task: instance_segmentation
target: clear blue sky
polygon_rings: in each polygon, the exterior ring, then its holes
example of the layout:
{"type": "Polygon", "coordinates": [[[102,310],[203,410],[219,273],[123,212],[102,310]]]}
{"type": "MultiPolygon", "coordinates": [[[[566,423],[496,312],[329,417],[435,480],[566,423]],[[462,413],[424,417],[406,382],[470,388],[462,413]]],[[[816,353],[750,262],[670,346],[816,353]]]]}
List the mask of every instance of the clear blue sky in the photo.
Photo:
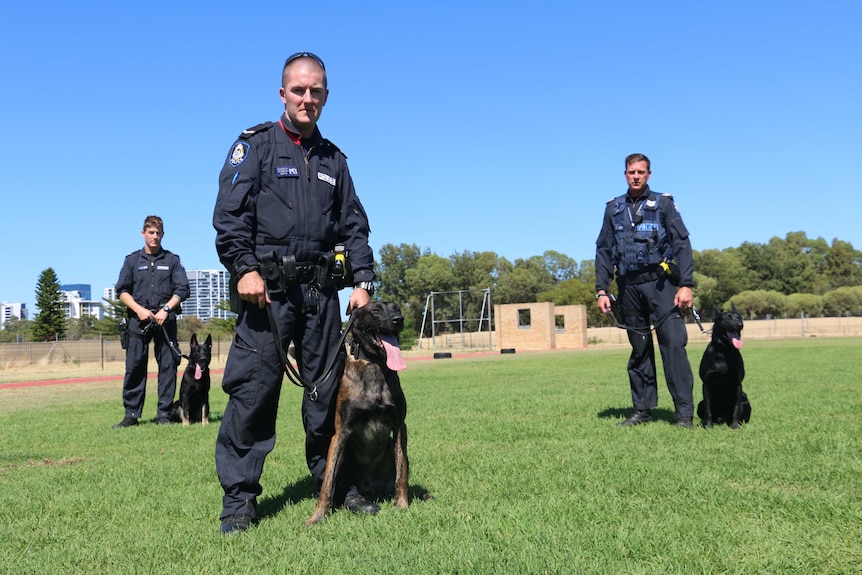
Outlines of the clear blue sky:
{"type": "Polygon", "coordinates": [[[853,190],[858,187],[862,132],[862,44],[859,40],[862,4],[854,0],[687,2],[572,1],[492,2],[314,2],[31,2],[7,3],[0,14],[0,129],[6,141],[1,159],[0,239],[3,247],[0,301],[26,302],[32,315],[39,272],[53,266],[62,284],[89,283],[96,298],[116,280],[124,255],[143,246],[140,229],[145,215],[158,214],[165,219],[164,247],[180,254],[187,269],[218,269],[211,218],[219,171],[234,139],[244,128],[278,118],[283,109],[277,93],[284,57],[300,49],[315,52],[327,63],[330,95],[319,126],[347,154],[356,188],[369,214],[375,254],[383,244],[415,244],[444,257],[463,251],[492,251],[513,261],[555,250],[578,260],[591,259],[605,201],[625,190],[623,159],[629,152],[645,152],[653,161],[652,188],[675,195],[696,249],[722,249],[803,230],[812,238],[843,239],[862,249],[862,228],[853,190]]]}

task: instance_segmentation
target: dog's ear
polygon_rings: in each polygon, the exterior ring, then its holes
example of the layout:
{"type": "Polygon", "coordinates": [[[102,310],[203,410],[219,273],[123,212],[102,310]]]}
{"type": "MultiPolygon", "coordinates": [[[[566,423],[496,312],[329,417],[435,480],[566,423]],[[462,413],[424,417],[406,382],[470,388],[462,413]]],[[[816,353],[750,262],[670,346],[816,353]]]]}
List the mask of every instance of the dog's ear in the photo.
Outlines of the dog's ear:
{"type": "Polygon", "coordinates": [[[212,335],[210,334],[209,333],[205,341],[205,345],[208,347],[211,347],[212,345],[212,335]]]}
{"type": "Polygon", "coordinates": [[[720,308],[716,305],[714,304],[712,313],[712,317],[715,321],[716,320],[720,317],[722,312],[720,308]]]}
{"type": "Polygon", "coordinates": [[[738,313],[734,303],[731,300],[731,311],[735,313],[738,313]]]}
{"type": "Polygon", "coordinates": [[[192,346],[193,347],[198,345],[196,336],[196,332],[191,335],[190,346],[192,346]]]}

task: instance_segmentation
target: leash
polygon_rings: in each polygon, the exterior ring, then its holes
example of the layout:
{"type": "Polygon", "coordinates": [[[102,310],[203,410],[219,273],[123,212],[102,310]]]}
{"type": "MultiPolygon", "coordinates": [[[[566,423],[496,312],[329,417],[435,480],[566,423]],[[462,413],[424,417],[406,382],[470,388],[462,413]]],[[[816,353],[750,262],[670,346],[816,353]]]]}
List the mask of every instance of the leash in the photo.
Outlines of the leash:
{"type": "Polygon", "coordinates": [[[701,318],[693,304],[691,309],[694,319],[700,330],[701,334],[708,334],[712,332],[712,328],[708,330],[705,330],[701,322],[701,318]]]}
{"type": "Polygon", "coordinates": [[[268,318],[276,349],[288,379],[296,386],[304,388],[312,401],[316,401],[318,397],[318,386],[330,377],[338,358],[345,349],[344,344],[354,320],[354,314],[350,315],[347,326],[342,331],[342,335],[336,346],[335,353],[330,353],[330,359],[322,375],[311,383],[306,382],[290,361],[282,345],[279,330],[273,313],[271,304],[266,305],[268,318]]]}
{"type": "MultiPolygon", "coordinates": [[[[618,315],[618,311],[622,306],[618,302],[616,298],[613,294],[608,294],[611,304],[611,308],[607,314],[611,317],[618,328],[637,333],[641,335],[647,335],[656,330],[668,319],[675,313],[682,315],[682,311],[678,306],[674,306],[666,313],[653,323],[653,327],[649,328],[645,328],[628,325],[620,321],[619,315],[624,315],[621,310],[618,315]]],[[[702,334],[707,334],[710,330],[704,330],[699,313],[692,304],[691,309],[694,319],[702,334]]]]}
{"type": "Polygon", "coordinates": [[[168,335],[164,323],[160,326],[162,331],[165,340],[168,342],[170,349],[175,357],[178,365],[180,363],[181,359],[186,358],[184,359],[191,360],[187,354],[183,354],[179,348],[178,343],[176,346],[168,335]]]}

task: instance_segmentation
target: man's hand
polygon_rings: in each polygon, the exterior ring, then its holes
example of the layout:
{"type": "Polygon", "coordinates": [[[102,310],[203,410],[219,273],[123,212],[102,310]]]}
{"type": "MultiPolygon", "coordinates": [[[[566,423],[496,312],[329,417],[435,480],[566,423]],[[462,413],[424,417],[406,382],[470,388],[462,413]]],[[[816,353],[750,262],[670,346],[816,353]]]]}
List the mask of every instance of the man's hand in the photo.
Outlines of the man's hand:
{"type": "Polygon", "coordinates": [[[152,320],[156,319],[155,314],[150,310],[141,306],[136,313],[137,316],[141,323],[145,323],[152,320]]]}
{"type": "Polygon", "coordinates": [[[351,294],[346,312],[348,315],[355,309],[361,308],[370,301],[370,297],[367,291],[362,288],[355,288],[351,294]]]}
{"type": "Polygon", "coordinates": [[[607,314],[611,309],[611,302],[610,297],[606,294],[601,294],[597,299],[597,305],[602,313],[607,314]]]}
{"type": "Polygon", "coordinates": [[[692,307],[693,301],[693,297],[691,288],[683,286],[678,289],[675,295],[674,301],[674,305],[678,307],[681,311],[682,310],[692,307]]]}
{"type": "Polygon", "coordinates": [[[258,271],[252,270],[242,276],[237,283],[237,292],[242,300],[255,304],[262,309],[271,301],[266,290],[265,283],[262,277],[258,271]]]}

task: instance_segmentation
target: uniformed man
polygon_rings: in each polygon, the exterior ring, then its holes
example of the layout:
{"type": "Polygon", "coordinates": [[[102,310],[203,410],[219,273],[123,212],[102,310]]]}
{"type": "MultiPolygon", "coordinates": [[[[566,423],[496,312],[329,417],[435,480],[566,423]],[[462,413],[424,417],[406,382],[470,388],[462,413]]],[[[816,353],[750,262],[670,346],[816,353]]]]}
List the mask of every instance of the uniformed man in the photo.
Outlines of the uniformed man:
{"type": "Polygon", "coordinates": [[[124,418],[113,428],[123,428],[137,425],[142,413],[145,397],[150,342],[154,341],[154,354],[158,364],[158,402],[156,422],[160,424],[170,424],[169,413],[170,405],[174,400],[179,359],[176,316],[180,309],[180,303],[189,296],[190,290],[186,273],[178,255],[162,248],[161,244],[164,233],[163,221],[159,216],[146,216],[141,234],[144,239],[144,247],[126,256],[115,287],[119,300],[128,307],[128,345],[126,351],[126,368],[123,386],[124,418]]]}
{"type": "Polygon", "coordinates": [[[608,290],[615,273],[619,292],[619,311],[632,347],[628,368],[634,412],[617,425],[630,426],[653,421],[651,410],[658,405],[656,370],[651,324],[656,333],[662,357],[667,385],[674,402],[676,425],[687,428],[692,427],[693,407],[693,374],[686,354],[687,332],[680,311],[692,306],[693,258],[688,232],[671,195],[654,193],[647,184],[651,174],[649,158],[642,154],[630,154],[625,161],[625,176],[628,183],[628,192],[608,202],[596,247],[596,295],[598,308],[604,313],[610,312],[612,300],[608,290]]]}
{"type": "MultiPolygon", "coordinates": [[[[226,364],[222,387],[230,395],[221,423],[216,446],[216,468],[224,491],[220,530],[225,533],[244,531],[257,519],[256,497],[262,493],[260,479],[265,457],[274,448],[276,415],[285,361],[278,352],[293,343],[300,373],[305,382],[315,382],[325,373],[330,355],[336,353],[342,324],[337,284],[327,281],[321,262],[329,262],[337,244],[344,244],[347,266],[354,282],[347,310],[367,304],[373,292],[373,253],[368,243],[369,227],[365,211],[356,194],[343,152],[321,136],[317,123],[328,96],[326,69],[320,57],[306,51],[289,56],[284,64],[280,94],[285,112],[277,122],[258,125],[243,132],[231,147],[222,170],[213,218],[218,256],[231,275],[236,295],[241,300],[235,337],[226,364]],[[276,346],[270,320],[276,325],[280,346],[276,346]]],[[[317,386],[317,393],[303,393],[302,408],[307,466],[320,485],[334,428],[333,404],[341,369],[336,369],[317,386]]],[[[379,508],[348,487],[343,502],[350,511],[374,513],[379,508]]]]}

